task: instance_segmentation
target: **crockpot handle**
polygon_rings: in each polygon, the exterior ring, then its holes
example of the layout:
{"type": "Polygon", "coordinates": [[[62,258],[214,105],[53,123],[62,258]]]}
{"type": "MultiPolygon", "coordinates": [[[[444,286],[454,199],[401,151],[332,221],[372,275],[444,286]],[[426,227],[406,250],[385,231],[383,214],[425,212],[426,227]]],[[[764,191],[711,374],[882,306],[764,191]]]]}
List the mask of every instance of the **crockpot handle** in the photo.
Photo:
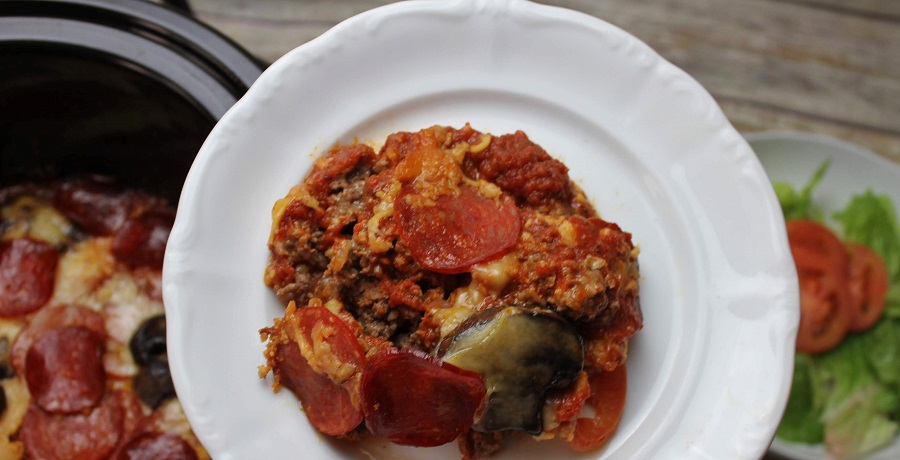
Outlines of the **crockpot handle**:
{"type": "Polygon", "coordinates": [[[181,10],[187,14],[192,15],[192,11],[189,4],[189,0],[162,0],[160,2],[181,10]]]}

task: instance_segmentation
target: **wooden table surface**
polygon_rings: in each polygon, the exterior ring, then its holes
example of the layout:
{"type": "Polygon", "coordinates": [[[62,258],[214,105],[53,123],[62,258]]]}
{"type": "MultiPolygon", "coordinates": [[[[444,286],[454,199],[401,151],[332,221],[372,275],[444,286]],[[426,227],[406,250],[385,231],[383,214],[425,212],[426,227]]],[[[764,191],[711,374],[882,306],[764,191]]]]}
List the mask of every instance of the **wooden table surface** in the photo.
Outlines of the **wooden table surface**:
{"type": "MultiPolygon", "coordinates": [[[[543,2],[585,12],[616,25],[643,40],[665,58],[694,77],[712,94],[734,126],[742,133],[765,130],[792,130],[825,134],[864,146],[900,164],[900,0],[552,0],[543,2]]],[[[267,64],[350,16],[390,2],[385,0],[188,0],[196,16],[239,43],[267,64]]]]}

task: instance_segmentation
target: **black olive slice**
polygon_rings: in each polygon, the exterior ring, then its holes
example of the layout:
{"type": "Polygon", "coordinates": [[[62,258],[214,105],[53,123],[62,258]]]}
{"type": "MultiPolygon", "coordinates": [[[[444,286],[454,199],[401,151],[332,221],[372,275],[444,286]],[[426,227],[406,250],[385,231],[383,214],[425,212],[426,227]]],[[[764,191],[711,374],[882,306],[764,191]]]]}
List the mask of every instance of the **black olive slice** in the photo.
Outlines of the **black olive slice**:
{"type": "Polygon", "coordinates": [[[152,408],[156,409],[164,402],[169,399],[175,397],[175,391],[167,361],[159,360],[155,360],[150,362],[147,366],[141,367],[138,373],[133,380],[133,388],[139,399],[152,408]]]}
{"type": "Polygon", "coordinates": [[[15,372],[11,364],[10,345],[10,340],[6,337],[0,337],[0,380],[9,378],[15,375],[15,372]]]}
{"type": "Polygon", "coordinates": [[[444,361],[482,375],[487,391],[487,402],[483,413],[472,428],[483,433],[505,430],[519,430],[536,435],[542,432],[542,413],[547,391],[551,388],[562,387],[572,382],[583,369],[583,346],[581,337],[569,322],[551,312],[505,307],[480,312],[465,322],[438,347],[444,361]]]}
{"type": "Polygon", "coordinates": [[[131,352],[136,363],[142,366],[145,366],[154,361],[167,361],[166,334],[166,321],[164,315],[159,315],[147,319],[142,323],[132,337],[129,344],[131,352]]]}

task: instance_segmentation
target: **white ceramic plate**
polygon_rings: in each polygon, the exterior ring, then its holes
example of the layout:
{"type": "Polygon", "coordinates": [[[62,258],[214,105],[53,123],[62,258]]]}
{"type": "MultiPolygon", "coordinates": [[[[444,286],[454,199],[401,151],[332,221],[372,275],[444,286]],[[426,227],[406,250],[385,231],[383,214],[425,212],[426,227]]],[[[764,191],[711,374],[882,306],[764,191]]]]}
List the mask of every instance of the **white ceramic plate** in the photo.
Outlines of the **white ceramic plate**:
{"type": "MultiPolygon", "coordinates": [[[[826,160],[830,160],[831,164],[827,173],[814,192],[814,199],[821,207],[830,224],[835,225],[830,214],[845,207],[852,196],[870,189],[877,193],[889,195],[896,207],[896,211],[900,216],[900,165],[895,164],[859,146],[835,139],[818,135],[792,132],[764,132],[750,134],[746,136],[772,181],[786,182],[801,187],[807,183],[815,170],[826,160]]],[[[819,460],[828,457],[822,445],[806,445],[789,443],[776,439],[772,446],[772,452],[787,458],[802,460],[819,460]]],[[[867,456],[866,460],[884,460],[900,458],[900,440],[896,440],[892,446],[867,456]]]]}
{"type": "Polygon", "coordinates": [[[415,130],[435,124],[460,126],[469,121],[477,129],[498,135],[520,129],[566,164],[602,215],[632,232],[641,249],[641,295],[646,327],[631,342],[628,403],[617,433],[603,451],[576,455],[562,442],[519,442],[498,459],[576,458],[759,458],[768,446],[786,402],[798,316],[796,279],[776,198],[756,157],[701,86],[632,36],[592,16],[521,1],[454,1],[394,3],[349,19],[273,64],[217,125],[202,148],[186,182],[166,255],[164,278],[170,360],[176,388],[195,431],[216,459],[460,458],[455,443],[432,449],[403,448],[383,443],[351,445],[334,442],[314,432],[290,391],[275,395],[255,371],[264,362],[258,332],[283,310],[262,281],[273,202],[304,177],[314,158],[337,141],[376,141],[398,130],[415,130]]]}

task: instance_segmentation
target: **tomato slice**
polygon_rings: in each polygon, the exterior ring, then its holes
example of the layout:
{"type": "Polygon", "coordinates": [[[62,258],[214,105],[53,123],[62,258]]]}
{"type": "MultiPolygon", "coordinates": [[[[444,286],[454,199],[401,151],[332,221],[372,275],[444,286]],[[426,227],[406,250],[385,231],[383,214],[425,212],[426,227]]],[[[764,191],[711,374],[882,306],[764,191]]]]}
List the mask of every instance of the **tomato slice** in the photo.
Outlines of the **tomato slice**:
{"type": "Polygon", "coordinates": [[[425,268],[440,273],[461,273],[469,270],[472,265],[500,255],[517,244],[521,228],[520,215],[513,199],[506,195],[493,199],[482,196],[473,187],[461,186],[459,194],[449,194],[438,197],[433,206],[411,204],[416,193],[406,186],[396,199],[395,206],[400,225],[400,241],[407,246],[412,257],[425,268]]]}
{"type": "Polygon", "coordinates": [[[620,365],[610,372],[591,372],[588,376],[591,392],[586,402],[595,410],[592,418],[583,417],[577,418],[573,437],[569,442],[570,446],[575,450],[580,452],[593,450],[605,445],[615,431],[623,414],[627,390],[627,373],[625,365],[620,365]]]}
{"type": "Polygon", "coordinates": [[[845,337],[852,319],[852,311],[848,300],[841,300],[837,291],[847,291],[846,289],[836,290],[829,287],[835,282],[801,277],[800,282],[800,299],[801,317],[796,345],[797,351],[811,354],[825,352],[837,346],[845,337]]]}
{"type": "Polygon", "coordinates": [[[850,325],[850,330],[856,332],[866,330],[878,322],[885,308],[885,298],[889,285],[889,277],[885,264],[878,254],[866,246],[856,243],[847,243],[846,247],[850,256],[850,290],[852,302],[853,319],[850,325]]]}
{"type": "Polygon", "coordinates": [[[374,358],[363,372],[361,383],[361,392],[366,423],[373,433],[398,444],[426,447],[441,445],[456,439],[473,424],[476,413],[482,406],[486,391],[481,377],[476,373],[464,370],[419,352],[393,349],[374,358]]]}
{"type": "Polygon", "coordinates": [[[787,232],[794,260],[798,271],[800,290],[800,321],[796,346],[797,351],[807,353],[820,353],[831,349],[839,344],[849,330],[852,319],[852,309],[849,283],[849,258],[843,244],[833,232],[822,224],[808,220],[793,220],[787,223],[787,232]]]}

